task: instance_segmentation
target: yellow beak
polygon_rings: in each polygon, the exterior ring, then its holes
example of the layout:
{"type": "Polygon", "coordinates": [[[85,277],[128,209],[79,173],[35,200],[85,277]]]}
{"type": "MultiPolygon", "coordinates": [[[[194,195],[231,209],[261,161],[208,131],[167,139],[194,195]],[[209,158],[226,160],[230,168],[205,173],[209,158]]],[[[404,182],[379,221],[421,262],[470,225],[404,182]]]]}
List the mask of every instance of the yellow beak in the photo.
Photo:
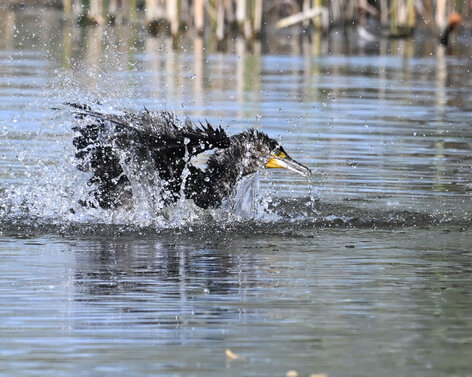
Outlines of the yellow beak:
{"type": "Polygon", "coordinates": [[[310,177],[311,173],[310,169],[292,159],[292,158],[282,152],[277,156],[273,156],[268,160],[266,164],[266,168],[282,168],[290,170],[302,175],[306,177],[310,177]]]}

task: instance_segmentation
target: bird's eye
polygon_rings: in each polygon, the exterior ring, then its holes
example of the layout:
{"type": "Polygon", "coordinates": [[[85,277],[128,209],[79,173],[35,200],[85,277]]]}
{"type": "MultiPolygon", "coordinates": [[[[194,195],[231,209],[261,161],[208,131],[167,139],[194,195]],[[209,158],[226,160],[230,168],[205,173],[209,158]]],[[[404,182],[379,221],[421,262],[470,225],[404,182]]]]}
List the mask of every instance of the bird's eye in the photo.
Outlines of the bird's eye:
{"type": "Polygon", "coordinates": [[[275,156],[279,156],[281,152],[279,148],[276,148],[273,153],[274,153],[275,156]]]}

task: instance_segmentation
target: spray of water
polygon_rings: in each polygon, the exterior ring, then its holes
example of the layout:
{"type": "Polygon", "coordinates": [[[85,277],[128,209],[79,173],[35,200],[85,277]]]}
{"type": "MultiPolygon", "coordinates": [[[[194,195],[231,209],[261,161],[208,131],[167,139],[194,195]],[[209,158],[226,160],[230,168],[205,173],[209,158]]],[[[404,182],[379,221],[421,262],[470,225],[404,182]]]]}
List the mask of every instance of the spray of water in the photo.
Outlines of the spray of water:
{"type": "MultiPolygon", "coordinates": [[[[221,208],[204,210],[196,206],[192,200],[186,199],[184,194],[185,182],[190,173],[187,167],[183,170],[180,199],[170,205],[164,205],[166,192],[162,190],[163,184],[158,173],[151,163],[144,164],[133,159],[133,154],[121,152],[117,148],[120,164],[131,185],[132,196],[129,201],[119,208],[108,211],[97,206],[84,206],[79,203],[86,202],[93,203],[92,188],[88,183],[89,173],[80,172],[76,166],[75,152],[71,142],[73,135],[71,130],[74,123],[68,110],[62,110],[62,122],[57,122],[56,133],[59,129],[62,136],[56,141],[60,146],[57,154],[41,159],[35,156],[36,151],[25,151],[22,156],[22,160],[32,162],[25,165],[25,174],[20,185],[12,184],[2,188],[0,192],[0,217],[6,220],[27,218],[31,223],[68,224],[115,224],[160,228],[179,228],[208,223],[223,226],[237,222],[248,221],[272,221],[278,216],[269,210],[270,192],[260,193],[260,173],[241,179],[234,195],[226,199],[221,208]]],[[[184,158],[189,161],[188,152],[184,158]]]]}

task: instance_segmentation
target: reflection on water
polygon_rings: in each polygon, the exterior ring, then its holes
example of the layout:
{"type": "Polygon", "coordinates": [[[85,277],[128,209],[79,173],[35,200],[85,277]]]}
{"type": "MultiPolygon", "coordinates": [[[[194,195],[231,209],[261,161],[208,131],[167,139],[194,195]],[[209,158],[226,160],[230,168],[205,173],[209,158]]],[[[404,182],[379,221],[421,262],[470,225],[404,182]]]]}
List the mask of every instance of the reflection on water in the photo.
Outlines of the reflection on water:
{"type": "Polygon", "coordinates": [[[121,373],[155,373],[205,375],[241,375],[241,369],[256,375],[284,375],[288,369],[296,369],[303,375],[320,371],[334,376],[353,375],[377,376],[386,368],[402,372],[414,371],[415,375],[447,374],[466,375],[470,370],[467,355],[472,351],[469,298],[472,287],[472,262],[469,244],[471,233],[442,228],[421,230],[411,228],[400,231],[323,230],[312,238],[236,237],[229,239],[183,240],[178,237],[116,240],[38,238],[30,241],[4,240],[0,246],[3,262],[0,268],[2,299],[0,303],[3,364],[7,369],[25,371],[39,368],[46,373],[57,371],[64,375],[74,375],[79,368],[83,375],[121,373]],[[225,348],[243,356],[242,360],[226,360],[225,348]]]}
{"type": "Polygon", "coordinates": [[[0,286],[0,370],[19,376],[36,374],[81,375],[284,375],[289,369],[332,376],[379,376],[387,369],[401,375],[470,375],[472,266],[470,240],[472,133],[470,125],[470,51],[465,44],[448,51],[430,41],[385,40],[362,44],[354,33],[340,32],[310,40],[294,34],[270,35],[267,40],[247,44],[239,39],[229,40],[227,52],[217,52],[216,41],[187,36],[175,47],[170,38],[151,38],[146,31],[125,26],[80,28],[62,21],[54,11],[0,12],[0,286]],[[310,188],[304,178],[281,172],[260,173],[260,194],[272,215],[264,221],[232,224],[197,224],[191,229],[155,229],[132,219],[124,223],[85,212],[80,219],[69,212],[86,188],[86,178],[74,168],[69,112],[52,110],[66,100],[84,101],[100,99],[105,106],[143,109],[167,108],[189,117],[224,125],[231,134],[252,126],[280,138],[289,153],[317,173],[310,188]],[[231,361],[225,358],[226,348],[245,358],[231,361]]]}

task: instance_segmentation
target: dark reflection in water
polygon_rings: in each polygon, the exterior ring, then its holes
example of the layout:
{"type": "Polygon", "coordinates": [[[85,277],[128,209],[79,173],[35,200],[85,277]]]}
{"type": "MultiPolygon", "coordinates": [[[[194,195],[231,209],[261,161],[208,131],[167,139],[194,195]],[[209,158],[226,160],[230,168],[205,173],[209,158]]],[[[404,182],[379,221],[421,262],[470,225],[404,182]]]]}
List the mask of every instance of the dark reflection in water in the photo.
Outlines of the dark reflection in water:
{"type": "MultiPolygon", "coordinates": [[[[144,326],[154,326],[155,330],[173,329],[194,324],[199,326],[226,325],[232,321],[238,320],[241,314],[238,307],[220,305],[209,306],[207,302],[216,297],[215,305],[220,299],[227,304],[238,302],[240,297],[252,287],[256,288],[252,282],[254,266],[243,257],[236,258],[221,251],[212,249],[164,244],[158,241],[148,242],[115,242],[99,241],[92,244],[77,256],[77,269],[74,276],[74,283],[79,294],[77,301],[89,304],[104,305],[119,318],[118,322],[122,324],[129,321],[144,326]],[[242,274],[241,263],[243,263],[246,282],[233,278],[242,274]],[[107,301],[121,301],[115,306],[107,301]]],[[[203,337],[215,340],[224,338],[223,334],[215,338],[211,332],[203,337]]],[[[162,337],[164,343],[175,342],[173,334],[169,339],[162,337]]],[[[106,327],[113,327],[117,324],[113,321],[101,324],[106,327]]],[[[189,339],[181,339],[185,344],[189,339]]],[[[265,288],[259,285],[258,289],[265,288]]]]}
{"type": "Polygon", "coordinates": [[[320,371],[331,375],[379,376],[387,368],[401,374],[430,375],[466,375],[471,371],[468,356],[472,350],[472,338],[470,295],[472,288],[472,259],[469,230],[437,227],[433,229],[375,230],[322,230],[296,238],[239,236],[204,241],[155,236],[144,239],[74,239],[38,238],[24,241],[3,239],[0,245],[1,260],[0,273],[2,298],[0,309],[4,342],[0,350],[6,370],[20,369],[19,375],[29,375],[30,368],[40,368],[45,374],[58,370],[64,375],[95,375],[98,371],[143,374],[242,375],[284,375],[288,369],[297,369],[303,376],[320,371]],[[224,355],[227,348],[245,358],[231,361],[224,355]]]}
{"type": "Polygon", "coordinates": [[[226,277],[234,272],[235,267],[231,256],[206,248],[200,249],[194,246],[178,246],[170,244],[163,244],[158,241],[154,243],[134,241],[127,242],[115,241],[101,241],[93,244],[91,248],[80,254],[79,267],[82,262],[87,270],[83,272],[79,269],[76,276],[77,282],[82,283],[89,288],[88,294],[92,296],[118,293],[123,289],[127,291],[146,292],[146,284],[127,285],[127,279],[132,277],[144,279],[148,279],[156,283],[160,281],[171,284],[179,283],[188,284],[190,289],[195,279],[203,289],[209,289],[213,292],[221,294],[228,293],[232,288],[231,286],[225,287],[224,281],[218,284],[219,277],[226,277]],[[95,279],[102,280],[116,281],[116,285],[94,286],[95,279]],[[96,270],[89,271],[89,265],[96,266],[96,270]],[[124,281],[120,285],[120,276],[125,277],[124,281]],[[186,275],[191,272],[192,279],[186,275]]]}

